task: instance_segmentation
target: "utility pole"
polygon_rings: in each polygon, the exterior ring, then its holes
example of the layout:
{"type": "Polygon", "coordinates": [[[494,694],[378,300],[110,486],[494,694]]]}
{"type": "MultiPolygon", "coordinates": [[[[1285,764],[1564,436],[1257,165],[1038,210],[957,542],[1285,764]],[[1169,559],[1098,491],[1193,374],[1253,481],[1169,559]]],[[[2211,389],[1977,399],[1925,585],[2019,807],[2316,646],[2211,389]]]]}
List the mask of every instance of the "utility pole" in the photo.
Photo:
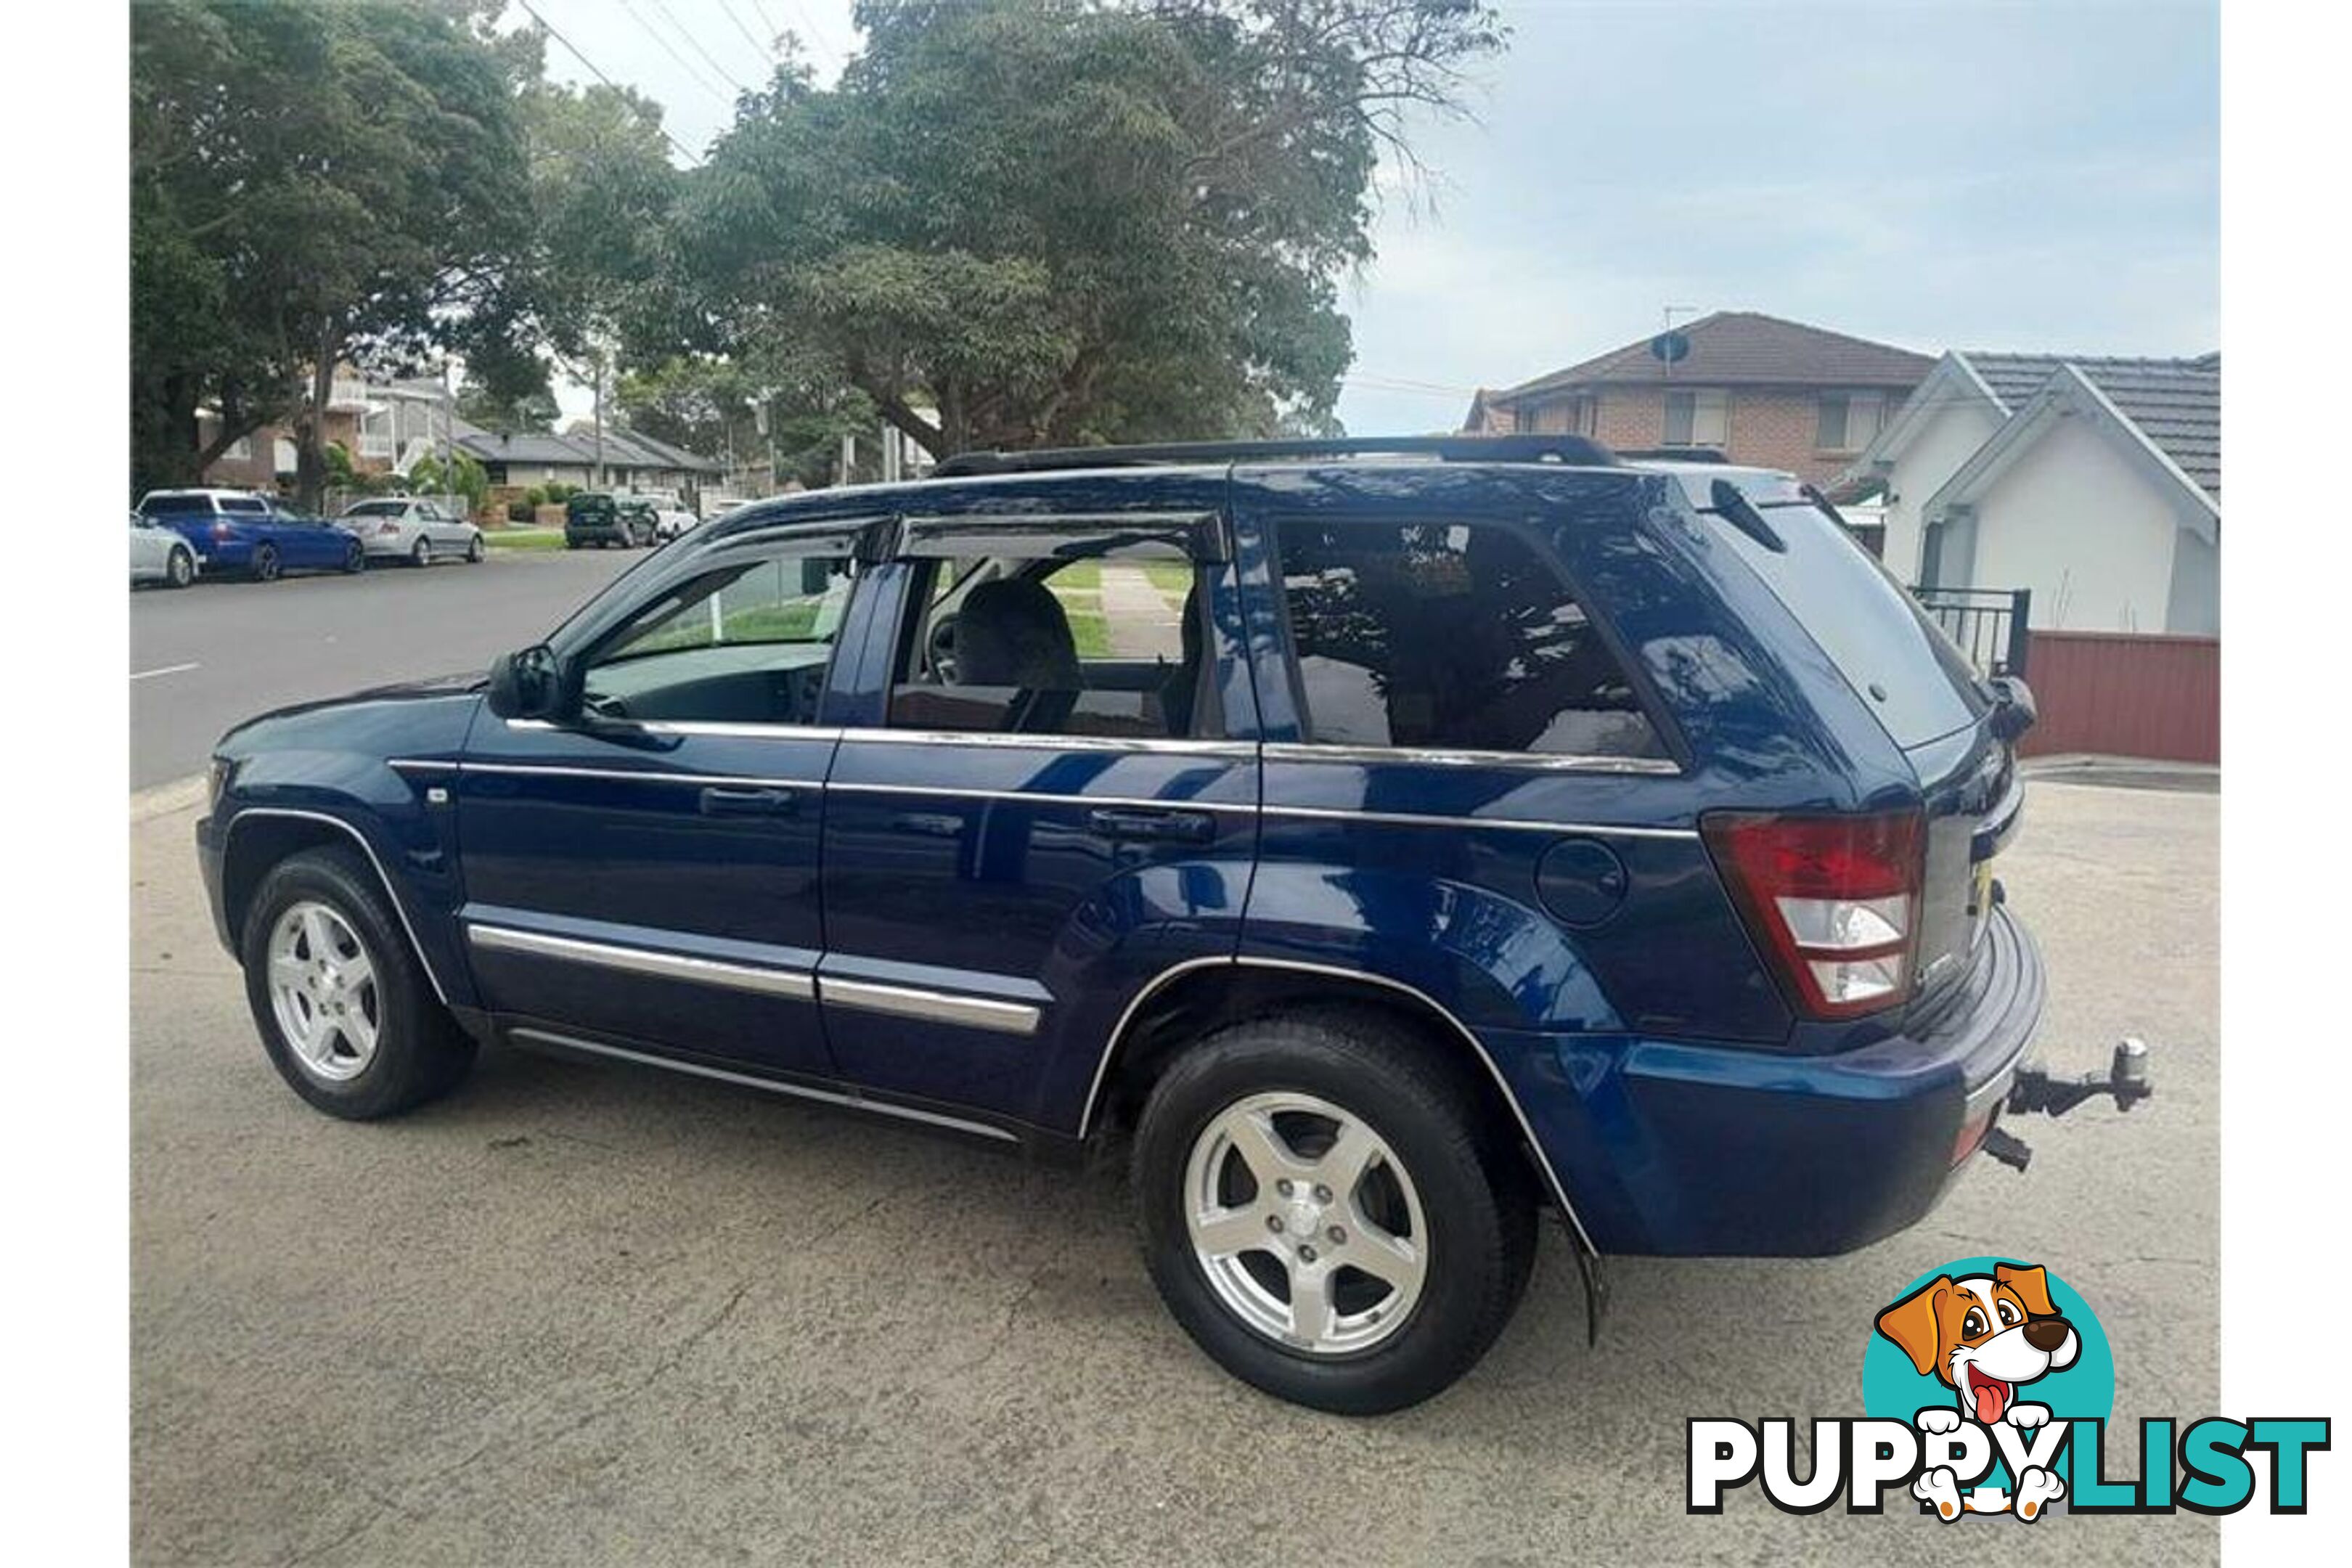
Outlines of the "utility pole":
{"type": "Polygon", "coordinates": [[[593,351],[593,413],[595,482],[599,490],[607,488],[604,431],[604,364],[603,350],[599,347],[593,351]]]}

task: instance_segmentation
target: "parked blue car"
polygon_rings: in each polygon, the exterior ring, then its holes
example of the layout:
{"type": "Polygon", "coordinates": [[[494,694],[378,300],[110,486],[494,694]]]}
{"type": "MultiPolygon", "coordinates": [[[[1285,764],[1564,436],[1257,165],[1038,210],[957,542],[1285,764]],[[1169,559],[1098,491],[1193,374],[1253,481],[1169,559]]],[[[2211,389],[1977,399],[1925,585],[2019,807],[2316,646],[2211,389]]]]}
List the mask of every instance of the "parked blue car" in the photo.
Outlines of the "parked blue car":
{"type": "Polygon", "coordinates": [[[1827,1254],[1859,1247],[1917,1221],[1997,1130],[2043,1005],[2043,965],[1990,872],[2021,822],[2011,742],[2032,715],[2022,684],[1983,681],[1818,498],[1782,474],[1698,463],[1629,463],[1573,437],[1127,449],[953,459],[925,482],[823,491],[746,507],[678,542],[488,675],[394,688],[258,718],[219,742],[197,845],[220,938],[241,960],[263,1044],[293,1090],[331,1115],[378,1118],[450,1089],[487,1040],[665,1068],[1066,1156],[1120,1134],[1149,1266],[1173,1314],[1230,1371],[1289,1400],[1360,1414],[1422,1400],[1468,1370],[1507,1321],[1529,1273],[1538,1209],[1561,1217],[1596,1294],[1601,1253],[1827,1254]]]}
{"type": "Polygon", "coordinates": [[[175,529],[197,552],[205,574],[243,574],[259,582],[276,581],[286,571],[314,570],[356,573],[365,569],[364,547],[351,534],[326,521],[296,513],[272,498],[249,491],[217,489],[152,490],[139,501],[138,513],[175,529]]]}

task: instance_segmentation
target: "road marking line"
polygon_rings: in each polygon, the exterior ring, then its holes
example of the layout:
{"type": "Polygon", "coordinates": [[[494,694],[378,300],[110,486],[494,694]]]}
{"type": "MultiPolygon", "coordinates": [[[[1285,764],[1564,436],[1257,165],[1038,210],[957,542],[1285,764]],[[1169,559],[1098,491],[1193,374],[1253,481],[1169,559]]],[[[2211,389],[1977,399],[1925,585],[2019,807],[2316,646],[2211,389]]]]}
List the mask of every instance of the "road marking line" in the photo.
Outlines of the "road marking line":
{"type": "Polygon", "coordinates": [[[128,678],[132,681],[136,681],[193,670],[201,668],[200,663],[189,662],[133,673],[128,678]]]}

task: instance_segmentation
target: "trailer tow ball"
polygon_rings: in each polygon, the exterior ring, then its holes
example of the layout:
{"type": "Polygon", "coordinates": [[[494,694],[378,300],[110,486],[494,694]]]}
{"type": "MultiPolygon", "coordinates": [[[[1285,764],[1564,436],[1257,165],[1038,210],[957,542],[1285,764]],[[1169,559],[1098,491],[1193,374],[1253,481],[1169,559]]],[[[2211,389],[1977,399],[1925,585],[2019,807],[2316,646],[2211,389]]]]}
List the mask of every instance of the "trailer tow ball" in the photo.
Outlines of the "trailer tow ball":
{"type": "MultiPolygon", "coordinates": [[[[2020,1069],[2011,1083],[2005,1108],[2011,1115],[2042,1112],[2053,1117],[2064,1115],[2087,1100],[2104,1095],[2112,1096],[2118,1110],[2126,1112],[2154,1091],[2148,1077],[2148,1046],[2139,1037],[2126,1037],[2116,1047],[2108,1069],[2068,1079],[2055,1077],[2045,1068],[2032,1064],[2020,1069]]],[[[2023,1142],[1997,1126],[1988,1132],[1981,1148],[1990,1156],[2022,1173],[2030,1163],[2031,1150],[2023,1142]]]]}

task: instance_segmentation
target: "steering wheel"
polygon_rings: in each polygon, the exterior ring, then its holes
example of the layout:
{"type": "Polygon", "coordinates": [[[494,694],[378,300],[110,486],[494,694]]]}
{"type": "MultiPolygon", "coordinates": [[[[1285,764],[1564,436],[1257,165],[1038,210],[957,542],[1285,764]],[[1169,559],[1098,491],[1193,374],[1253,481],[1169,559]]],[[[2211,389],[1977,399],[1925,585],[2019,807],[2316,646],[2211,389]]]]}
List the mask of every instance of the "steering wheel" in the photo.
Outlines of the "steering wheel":
{"type": "Polygon", "coordinates": [[[942,684],[955,683],[957,666],[956,645],[957,616],[950,615],[932,622],[927,637],[927,657],[933,673],[942,684]]]}

